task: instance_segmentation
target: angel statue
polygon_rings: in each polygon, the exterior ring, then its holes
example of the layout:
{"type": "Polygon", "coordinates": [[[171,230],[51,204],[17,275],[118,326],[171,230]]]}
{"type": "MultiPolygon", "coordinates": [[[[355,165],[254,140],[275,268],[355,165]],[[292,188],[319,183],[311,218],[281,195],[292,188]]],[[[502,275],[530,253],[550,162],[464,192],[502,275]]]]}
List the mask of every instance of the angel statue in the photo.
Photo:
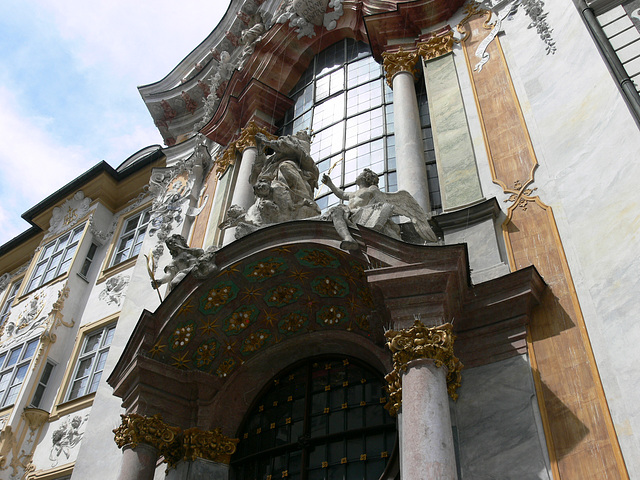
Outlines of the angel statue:
{"type": "Polygon", "coordinates": [[[348,225],[359,224],[401,240],[399,226],[390,218],[394,215],[404,215],[410,219],[420,237],[427,242],[437,242],[437,238],[429,224],[430,217],[407,191],[401,190],[394,193],[381,192],[378,187],[378,175],[366,167],[356,178],[356,184],[358,188],[355,192],[346,192],[335,186],[327,174],[323,175],[322,180],[339,199],[348,201],[347,205],[339,205],[330,209],[325,215],[331,218],[338,233],[342,239],[340,246],[343,250],[357,250],[359,246],[348,230],[348,225]]]}

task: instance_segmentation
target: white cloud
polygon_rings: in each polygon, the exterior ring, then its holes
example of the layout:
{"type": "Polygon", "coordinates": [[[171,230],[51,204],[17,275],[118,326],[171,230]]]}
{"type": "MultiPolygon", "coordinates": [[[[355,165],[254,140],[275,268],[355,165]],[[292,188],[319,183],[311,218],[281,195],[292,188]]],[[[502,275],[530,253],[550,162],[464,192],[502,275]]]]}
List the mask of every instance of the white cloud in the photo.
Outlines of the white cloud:
{"type": "Polygon", "coordinates": [[[0,125],[4,140],[0,150],[0,245],[26,229],[29,225],[20,218],[21,214],[103,159],[116,167],[128,157],[142,148],[162,141],[136,89],[140,85],[160,80],[213,30],[226,10],[229,2],[190,0],[176,1],[134,2],[123,0],[22,0],[5,6],[7,30],[18,32],[18,36],[0,35],[0,42],[17,42],[13,45],[5,43],[5,52],[12,52],[0,74],[0,125]]]}
{"type": "Polygon", "coordinates": [[[29,227],[20,217],[22,213],[63,186],[85,170],[97,162],[83,146],[71,144],[67,145],[60,144],[48,130],[52,125],[51,120],[35,116],[30,116],[21,111],[13,94],[4,87],[0,87],[0,129],[3,133],[5,140],[0,148],[0,170],[2,201],[0,205],[0,245],[29,227]]]}
{"type": "Polygon", "coordinates": [[[72,52],[86,69],[105,64],[109,66],[108,75],[123,75],[136,81],[138,85],[155,82],[163,77],[213,30],[226,10],[229,2],[195,0],[140,2],[125,0],[104,0],[88,2],[84,0],[38,0],[39,5],[50,12],[62,38],[70,42],[72,52]]]}

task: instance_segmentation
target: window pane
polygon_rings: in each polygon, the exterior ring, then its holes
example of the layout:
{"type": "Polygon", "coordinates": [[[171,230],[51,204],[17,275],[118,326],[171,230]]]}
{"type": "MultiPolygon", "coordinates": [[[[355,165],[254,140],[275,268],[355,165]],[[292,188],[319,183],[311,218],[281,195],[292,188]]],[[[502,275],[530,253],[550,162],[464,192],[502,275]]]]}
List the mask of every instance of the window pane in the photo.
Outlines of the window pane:
{"type": "Polygon", "coordinates": [[[97,348],[100,343],[101,338],[103,332],[101,331],[88,337],[84,348],[83,353],[87,353],[93,351],[97,348]]]}
{"type": "Polygon", "coordinates": [[[88,376],[90,372],[93,359],[93,357],[92,357],[81,360],[76,375],[75,379],[83,377],[88,376]]]}
{"type": "Polygon", "coordinates": [[[0,395],[2,395],[8,386],[12,375],[13,371],[8,371],[10,372],[3,373],[0,377],[0,395]]]}
{"type": "Polygon", "coordinates": [[[330,99],[315,107],[313,121],[313,129],[318,131],[342,119],[344,115],[344,94],[339,95],[330,99]]]}
{"type": "Polygon", "coordinates": [[[29,359],[32,357],[38,345],[39,341],[37,339],[29,342],[26,347],[25,350],[23,357],[24,360],[29,359]]]}
{"type": "Polygon", "coordinates": [[[18,348],[11,351],[9,358],[7,362],[7,367],[13,366],[18,360],[20,358],[21,348],[18,348]]]}
{"type": "Polygon", "coordinates": [[[72,385],[71,392],[70,390],[69,400],[71,400],[83,395],[82,391],[83,392],[87,383],[87,377],[75,381],[72,385]]]}

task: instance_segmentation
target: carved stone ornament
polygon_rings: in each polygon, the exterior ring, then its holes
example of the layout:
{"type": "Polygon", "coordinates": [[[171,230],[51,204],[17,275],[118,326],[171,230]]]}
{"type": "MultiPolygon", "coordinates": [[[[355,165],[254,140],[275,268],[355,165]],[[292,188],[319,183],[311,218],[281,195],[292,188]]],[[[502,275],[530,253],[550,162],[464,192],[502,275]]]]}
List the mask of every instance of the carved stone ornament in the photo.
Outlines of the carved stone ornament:
{"type": "Polygon", "coordinates": [[[441,35],[435,35],[424,42],[418,43],[418,54],[423,57],[424,60],[431,60],[452,52],[454,41],[454,32],[451,30],[441,35]]]}
{"type": "Polygon", "coordinates": [[[83,437],[86,426],[86,422],[88,418],[88,413],[84,417],[80,415],[67,415],[62,421],[60,426],[53,431],[52,436],[52,446],[50,452],[49,459],[52,467],[57,466],[60,461],[66,462],[70,459],[72,450],[78,447],[83,437]]]}
{"type": "Polygon", "coordinates": [[[193,153],[188,159],[182,160],[172,167],[154,168],[150,179],[149,190],[154,197],[152,209],[152,216],[150,222],[149,235],[152,236],[157,233],[158,241],[163,242],[169,236],[172,230],[183,222],[185,215],[194,217],[202,209],[189,210],[188,206],[194,185],[198,186],[197,191],[213,164],[207,148],[205,144],[206,140],[204,136],[200,136],[193,153]]]}
{"type": "Polygon", "coordinates": [[[89,210],[92,200],[84,195],[83,191],[77,191],[71,199],[66,200],[62,205],[53,209],[50,221],[50,228],[45,238],[62,232],[76,224],[78,220],[82,218],[89,210]]]}
{"type": "Polygon", "coordinates": [[[120,274],[112,277],[106,280],[103,290],[99,294],[98,299],[104,301],[109,305],[115,304],[120,306],[125,291],[129,283],[129,276],[120,274]]]}
{"type": "Polygon", "coordinates": [[[212,431],[203,431],[196,428],[192,428],[184,431],[183,435],[184,459],[191,461],[200,458],[226,464],[229,464],[231,456],[236,450],[236,446],[240,439],[231,439],[222,434],[221,429],[217,428],[212,431]]]}
{"type": "Polygon", "coordinates": [[[460,386],[462,364],[454,354],[453,347],[455,337],[452,325],[448,323],[433,327],[427,327],[419,320],[415,320],[414,325],[408,329],[398,330],[390,330],[384,333],[388,340],[387,345],[393,355],[394,370],[385,377],[388,383],[389,401],[385,406],[391,414],[396,415],[401,406],[402,398],[402,374],[407,368],[409,361],[421,359],[433,359],[437,367],[443,366],[447,368],[447,387],[449,395],[456,401],[457,397],[456,389],[460,386]]]}
{"type": "Polygon", "coordinates": [[[231,456],[235,451],[239,439],[232,439],[223,435],[219,427],[211,431],[204,431],[197,428],[191,428],[184,431],[180,428],[167,425],[159,415],[148,417],[135,414],[122,415],[122,424],[114,430],[116,444],[120,449],[128,445],[133,448],[142,443],[152,446],[158,450],[169,467],[174,467],[180,460],[191,461],[200,458],[228,464],[231,456]]]}
{"type": "Polygon", "coordinates": [[[407,72],[413,75],[415,81],[417,74],[416,65],[418,57],[418,51],[405,51],[401,48],[395,52],[382,52],[383,61],[383,65],[388,86],[392,88],[393,77],[400,72],[407,72]]]}
{"type": "Polygon", "coordinates": [[[285,0],[281,7],[275,15],[275,23],[284,24],[288,22],[291,27],[295,28],[298,38],[315,36],[315,31],[314,26],[318,26],[322,25],[328,30],[336,29],[337,21],[343,14],[342,0],[285,0]],[[331,11],[327,12],[327,7],[334,9],[331,11]]]}
{"type": "Polygon", "coordinates": [[[9,284],[11,279],[11,275],[8,273],[6,273],[1,276],[0,277],[0,293],[1,293],[6,289],[9,284]]]}

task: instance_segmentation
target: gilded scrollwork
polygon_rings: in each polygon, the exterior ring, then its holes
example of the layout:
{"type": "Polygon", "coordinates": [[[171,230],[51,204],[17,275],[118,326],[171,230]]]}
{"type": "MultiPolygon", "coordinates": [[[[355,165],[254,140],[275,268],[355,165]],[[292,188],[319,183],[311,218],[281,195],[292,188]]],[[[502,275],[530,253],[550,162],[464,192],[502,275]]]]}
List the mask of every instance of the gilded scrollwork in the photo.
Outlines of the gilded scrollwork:
{"type": "Polygon", "coordinates": [[[190,428],[183,431],[181,428],[167,425],[158,414],[148,418],[137,414],[122,415],[122,424],[113,430],[116,444],[120,449],[127,445],[134,448],[141,443],[155,447],[171,469],[181,460],[190,461],[200,458],[226,464],[230,462],[231,455],[236,451],[236,446],[239,440],[226,437],[219,428],[209,431],[202,430],[197,428],[190,428]]]}
{"type": "Polygon", "coordinates": [[[416,319],[412,327],[400,330],[390,330],[384,333],[388,340],[387,345],[392,352],[394,368],[385,378],[388,382],[387,389],[389,396],[389,400],[385,406],[392,414],[396,415],[402,403],[402,374],[407,368],[410,361],[421,359],[432,359],[437,367],[445,366],[447,370],[447,387],[449,395],[455,400],[458,396],[456,390],[460,385],[462,364],[454,354],[453,347],[455,337],[452,325],[447,323],[433,327],[426,327],[421,321],[416,319]]]}
{"type": "Polygon", "coordinates": [[[393,52],[383,52],[382,54],[385,73],[387,83],[391,89],[392,87],[393,76],[401,72],[407,72],[413,75],[415,80],[417,74],[416,65],[418,58],[418,51],[406,51],[401,48],[397,51],[393,52]]]}
{"type": "Polygon", "coordinates": [[[442,35],[436,35],[423,42],[417,43],[418,50],[418,54],[423,57],[424,60],[431,60],[452,52],[454,41],[455,43],[454,32],[450,30],[442,35]]]}
{"type": "Polygon", "coordinates": [[[270,134],[266,129],[259,127],[252,119],[247,125],[241,132],[239,137],[235,143],[235,147],[240,154],[247,148],[252,147],[257,147],[256,137],[255,139],[256,134],[261,133],[270,140],[274,140],[277,139],[277,136],[270,134]]]}
{"type": "Polygon", "coordinates": [[[122,421],[121,425],[114,429],[115,441],[119,449],[129,444],[133,449],[140,443],[155,447],[162,455],[174,449],[180,433],[180,428],[167,425],[159,415],[148,417],[136,414],[121,415],[122,421]]]}
{"type": "Polygon", "coordinates": [[[236,446],[239,440],[230,438],[223,435],[219,427],[211,431],[205,431],[195,428],[190,428],[183,432],[184,459],[190,461],[201,458],[221,463],[229,464],[231,455],[236,451],[236,446]]]}

